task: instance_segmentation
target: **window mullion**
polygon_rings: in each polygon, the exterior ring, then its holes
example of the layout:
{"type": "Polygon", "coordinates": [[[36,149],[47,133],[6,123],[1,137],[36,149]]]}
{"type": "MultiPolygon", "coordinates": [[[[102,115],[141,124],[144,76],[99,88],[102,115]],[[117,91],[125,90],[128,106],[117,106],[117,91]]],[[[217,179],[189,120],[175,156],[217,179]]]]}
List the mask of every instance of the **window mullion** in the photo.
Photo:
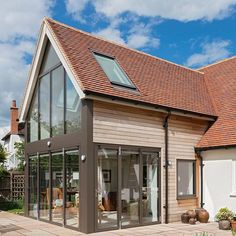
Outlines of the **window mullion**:
{"type": "Polygon", "coordinates": [[[50,71],[50,83],[49,88],[50,86],[49,91],[50,96],[49,103],[49,124],[50,130],[49,128],[50,132],[50,137],[52,137],[52,71],[50,71]]]}
{"type": "Polygon", "coordinates": [[[64,68],[63,72],[64,70],[64,103],[63,112],[64,110],[63,117],[64,130],[64,134],[68,133],[67,132],[66,127],[66,114],[67,100],[66,95],[67,95],[66,93],[67,89],[66,76],[66,72],[64,68]]]}

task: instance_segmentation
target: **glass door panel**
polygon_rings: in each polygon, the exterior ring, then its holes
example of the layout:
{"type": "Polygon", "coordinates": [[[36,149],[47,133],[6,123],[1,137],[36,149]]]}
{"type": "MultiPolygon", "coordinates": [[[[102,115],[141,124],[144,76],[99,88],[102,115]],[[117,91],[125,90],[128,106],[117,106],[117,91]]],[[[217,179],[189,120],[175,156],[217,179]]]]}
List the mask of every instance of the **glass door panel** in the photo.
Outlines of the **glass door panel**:
{"type": "Polygon", "coordinates": [[[118,151],[111,149],[100,148],[98,151],[97,179],[97,214],[98,223],[97,221],[98,229],[111,228],[118,227],[118,198],[117,200],[118,194],[118,151]]]}
{"type": "Polygon", "coordinates": [[[142,153],[143,167],[143,176],[142,197],[142,222],[145,223],[149,223],[153,222],[158,221],[158,196],[159,198],[158,190],[159,192],[158,177],[158,153],[144,152],[142,153]]]}
{"type": "Polygon", "coordinates": [[[75,227],[79,228],[79,154],[77,150],[75,151],[67,151],[66,154],[65,158],[66,162],[66,209],[65,207],[66,213],[66,225],[75,227]]]}
{"type": "Polygon", "coordinates": [[[43,155],[40,155],[39,158],[39,197],[40,201],[39,206],[39,215],[40,219],[49,220],[49,207],[50,201],[49,203],[50,197],[49,199],[50,194],[49,187],[49,155],[47,154],[43,155]]]}
{"type": "Polygon", "coordinates": [[[122,226],[139,224],[139,211],[140,213],[139,198],[140,184],[139,180],[140,176],[139,165],[139,152],[137,151],[129,150],[125,150],[123,151],[122,152],[122,169],[121,167],[122,175],[121,198],[121,224],[122,226]]]}
{"type": "Polygon", "coordinates": [[[52,221],[59,223],[63,223],[63,154],[61,153],[53,153],[52,156],[52,162],[51,160],[52,165],[51,170],[52,168],[52,199],[51,203],[52,215],[52,221]]]}
{"type": "Polygon", "coordinates": [[[37,218],[38,217],[38,213],[37,208],[38,208],[37,199],[37,176],[38,160],[37,156],[30,156],[29,159],[29,216],[37,218]]]}

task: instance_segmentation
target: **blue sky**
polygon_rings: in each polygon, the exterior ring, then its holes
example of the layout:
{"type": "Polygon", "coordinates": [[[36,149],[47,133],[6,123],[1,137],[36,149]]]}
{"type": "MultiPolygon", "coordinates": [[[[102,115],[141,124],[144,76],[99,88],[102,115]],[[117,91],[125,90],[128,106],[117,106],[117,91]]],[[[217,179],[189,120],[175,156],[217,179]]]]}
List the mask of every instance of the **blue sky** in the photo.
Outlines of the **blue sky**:
{"type": "Polygon", "coordinates": [[[2,21],[0,27],[0,77],[2,92],[0,95],[0,127],[9,125],[9,108],[12,99],[16,99],[18,106],[20,106],[24,92],[25,87],[32,58],[34,52],[40,25],[44,16],[49,16],[56,20],[80,29],[126,45],[128,46],[188,67],[196,68],[236,55],[236,0],[175,0],[81,0],[10,0],[1,3],[0,14],[2,21]]]}

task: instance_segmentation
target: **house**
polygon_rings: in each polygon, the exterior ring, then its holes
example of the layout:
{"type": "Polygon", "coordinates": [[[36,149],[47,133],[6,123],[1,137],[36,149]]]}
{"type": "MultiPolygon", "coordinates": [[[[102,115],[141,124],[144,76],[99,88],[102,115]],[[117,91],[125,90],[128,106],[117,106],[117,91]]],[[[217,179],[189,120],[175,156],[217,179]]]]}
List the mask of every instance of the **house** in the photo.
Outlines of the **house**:
{"type": "Polygon", "coordinates": [[[18,109],[16,106],[16,102],[14,99],[10,108],[10,131],[5,134],[2,138],[1,140],[3,143],[3,145],[8,155],[7,156],[6,162],[5,165],[8,170],[11,170],[17,168],[18,162],[17,158],[16,157],[16,151],[14,145],[17,142],[23,142],[24,140],[24,128],[23,124],[19,124],[18,119],[18,109]]]}
{"type": "Polygon", "coordinates": [[[196,149],[202,160],[203,167],[202,190],[202,203],[207,210],[209,211],[211,220],[213,220],[219,208],[228,206],[232,211],[236,212],[236,72],[236,57],[225,60],[200,69],[205,75],[205,79],[214,104],[214,108],[218,116],[217,121],[213,123],[197,145],[196,149]]]}
{"type": "Polygon", "coordinates": [[[73,228],[85,233],[151,224],[174,222],[180,220],[180,216],[185,210],[198,208],[203,201],[203,188],[201,184],[203,173],[202,162],[205,161],[202,148],[210,148],[208,144],[204,147],[204,138],[218,121],[219,114],[205,75],[205,70],[193,70],[94,36],[45,17],[42,24],[25,94],[20,115],[20,121],[25,122],[26,132],[26,183],[25,206],[27,216],[73,228]]]}

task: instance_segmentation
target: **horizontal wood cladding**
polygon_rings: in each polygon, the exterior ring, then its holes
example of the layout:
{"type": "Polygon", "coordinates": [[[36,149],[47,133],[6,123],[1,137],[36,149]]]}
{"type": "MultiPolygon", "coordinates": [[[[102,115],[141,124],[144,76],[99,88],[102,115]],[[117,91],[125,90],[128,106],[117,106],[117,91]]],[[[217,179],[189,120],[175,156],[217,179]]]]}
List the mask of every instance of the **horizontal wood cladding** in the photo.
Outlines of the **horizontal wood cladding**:
{"type": "Polygon", "coordinates": [[[156,112],[148,111],[111,104],[107,104],[99,102],[94,102],[94,142],[103,143],[121,144],[128,145],[136,145],[152,147],[163,147],[164,141],[163,119],[165,114],[160,113],[156,112]]]}
{"type": "MultiPolygon", "coordinates": [[[[162,209],[165,201],[165,184],[164,180],[165,172],[163,168],[164,162],[164,135],[163,122],[166,114],[155,111],[151,111],[119,105],[100,102],[94,102],[93,135],[93,141],[99,143],[119,144],[128,145],[152,147],[157,147],[161,148],[162,168],[162,184],[161,188],[162,194],[162,209]]],[[[197,186],[197,198],[191,199],[177,200],[176,192],[177,190],[176,167],[177,159],[196,159],[195,156],[194,147],[203,135],[206,129],[208,124],[206,121],[194,119],[193,118],[171,115],[169,122],[169,159],[172,164],[169,168],[169,222],[180,221],[180,215],[187,210],[197,208],[199,205],[199,201],[198,197],[199,193],[197,186]]],[[[164,209],[161,213],[164,218],[164,209]]],[[[198,169],[195,173],[199,173],[198,169]]]]}

